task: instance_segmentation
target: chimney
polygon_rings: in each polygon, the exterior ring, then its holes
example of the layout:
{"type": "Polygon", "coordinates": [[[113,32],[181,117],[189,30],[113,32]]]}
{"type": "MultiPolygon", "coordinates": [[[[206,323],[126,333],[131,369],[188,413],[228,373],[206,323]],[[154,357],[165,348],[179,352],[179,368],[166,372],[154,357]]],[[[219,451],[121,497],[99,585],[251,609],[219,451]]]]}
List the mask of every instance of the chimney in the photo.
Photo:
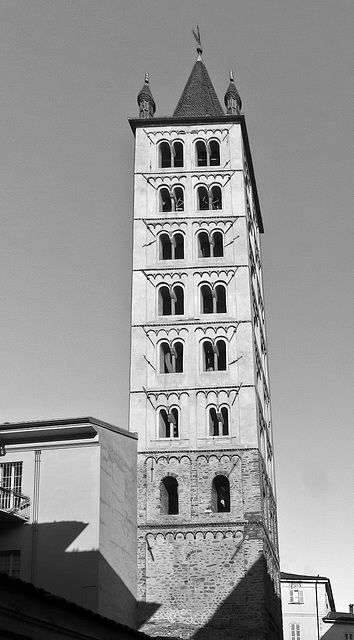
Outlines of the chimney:
{"type": "Polygon", "coordinates": [[[354,604],[349,604],[349,613],[352,614],[354,613],[354,604]]]}

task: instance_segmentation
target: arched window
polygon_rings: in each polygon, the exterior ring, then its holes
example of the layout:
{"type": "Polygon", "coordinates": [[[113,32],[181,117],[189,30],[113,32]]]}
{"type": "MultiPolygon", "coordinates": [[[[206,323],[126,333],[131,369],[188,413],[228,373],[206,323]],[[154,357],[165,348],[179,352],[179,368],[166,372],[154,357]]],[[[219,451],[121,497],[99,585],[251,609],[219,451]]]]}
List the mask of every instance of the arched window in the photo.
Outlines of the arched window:
{"type": "Polygon", "coordinates": [[[160,345],[160,373],[179,373],[183,372],[183,343],[176,341],[172,345],[167,342],[162,342],[160,345]]]}
{"type": "Polygon", "coordinates": [[[159,260],[184,259],[184,237],[182,233],[177,233],[171,236],[166,233],[162,233],[159,237],[159,260]]]}
{"type": "Polygon", "coordinates": [[[222,202],[221,189],[219,185],[214,185],[213,187],[212,185],[210,192],[211,202],[211,206],[209,206],[209,208],[214,210],[223,208],[222,207],[222,202]]]}
{"type": "Polygon", "coordinates": [[[161,481],[160,486],[160,513],[163,515],[175,515],[179,513],[178,488],[178,483],[176,479],[171,476],[167,476],[161,481]]]}
{"type": "Polygon", "coordinates": [[[167,410],[163,408],[159,410],[159,438],[178,438],[179,434],[178,413],[178,409],[174,408],[167,410]]]}
{"type": "Polygon", "coordinates": [[[208,190],[206,186],[202,185],[197,188],[197,206],[199,210],[214,210],[222,208],[222,200],[221,187],[218,185],[214,185],[208,190]]]}
{"type": "Polygon", "coordinates": [[[209,407],[209,436],[216,436],[229,435],[229,411],[228,407],[224,407],[219,408],[215,407],[209,407]]]}
{"type": "Polygon", "coordinates": [[[168,142],[164,141],[160,143],[159,148],[159,167],[164,168],[171,167],[171,150],[170,145],[168,142]]]}
{"type": "Polygon", "coordinates": [[[158,314],[163,316],[172,315],[184,315],[184,292],[182,286],[178,285],[174,285],[173,287],[169,287],[166,285],[164,285],[159,288],[158,295],[158,314]]]}
{"type": "Polygon", "coordinates": [[[159,210],[162,212],[184,211],[184,191],[181,186],[177,186],[170,190],[166,187],[162,187],[159,192],[159,210]]]}
{"type": "Polygon", "coordinates": [[[212,486],[211,507],[213,512],[230,512],[230,485],[227,476],[219,475],[214,478],[212,482],[212,486]]]}
{"type": "Polygon", "coordinates": [[[210,140],[209,145],[209,154],[210,166],[219,166],[220,164],[220,145],[218,141],[214,140],[210,140]]]}
{"type": "Polygon", "coordinates": [[[207,188],[204,186],[199,186],[197,190],[197,205],[199,210],[208,210],[209,208],[209,194],[207,188]]]}
{"type": "Polygon", "coordinates": [[[224,285],[219,284],[212,288],[210,285],[205,284],[201,286],[201,311],[203,314],[222,313],[226,313],[226,290],[224,285]]]}
{"type": "Polygon", "coordinates": [[[205,231],[203,231],[198,234],[198,257],[208,258],[211,257],[223,257],[223,234],[219,231],[215,231],[210,234],[205,231]]]}
{"type": "Polygon", "coordinates": [[[195,145],[196,151],[196,164],[198,167],[203,166],[207,166],[208,162],[207,149],[206,144],[203,140],[198,140],[195,145]]]}
{"type": "Polygon", "coordinates": [[[176,141],[171,144],[168,142],[164,141],[159,144],[158,155],[158,166],[162,168],[174,167],[176,168],[183,167],[183,143],[179,141],[176,141]]]}
{"type": "Polygon", "coordinates": [[[203,370],[208,372],[213,371],[219,371],[226,370],[226,344],[224,340],[220,339],[213,343],[209,340],[203,341],[203,370]]]}
{"type": "Polygon", "coordinates": [[[207,143],[202,140],[198,140],[195,145],[196,157],[196,166],[200,167],[205,166],[220,166],[220,143],[216,140],[211,140],[207,143]]]}

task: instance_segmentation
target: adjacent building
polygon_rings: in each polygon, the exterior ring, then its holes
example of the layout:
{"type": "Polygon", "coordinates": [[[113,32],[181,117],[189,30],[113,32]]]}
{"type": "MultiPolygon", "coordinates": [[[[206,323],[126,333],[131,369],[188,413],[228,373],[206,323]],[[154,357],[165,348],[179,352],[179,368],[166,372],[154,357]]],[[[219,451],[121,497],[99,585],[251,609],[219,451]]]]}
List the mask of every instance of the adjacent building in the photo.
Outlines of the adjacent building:
{"type": "Polygon", "coordinates": [[[109,618],[134,627],[136,606],[136,435],[93,418],[77,418],[0,425],[0,570],[109,618]]]}
{"type": "Polygon", "coordinates": [[[135,137],[130,430],[138,432],[138,594],[141,627],[150,634],[190,638],[277,639],[282,637],[274,463],[260,242],[263,226],[245,120],[232,72],[225,95],[225,111],[220,103],[202,58],[202,46],[198,40],[197,59],[172,117],[154,117],[156,107],[147,76],[138,97],[139,117],[129,120],[135,137]]]}
{"type": "Polygon", "coordinates": [[[284,640],[318,640],[323,637],[328,628],[322,619],[331,611],[335,611],[335,605],[330,580],[322,576],[311,576],[281,572],[281,585],[284,640]]]}

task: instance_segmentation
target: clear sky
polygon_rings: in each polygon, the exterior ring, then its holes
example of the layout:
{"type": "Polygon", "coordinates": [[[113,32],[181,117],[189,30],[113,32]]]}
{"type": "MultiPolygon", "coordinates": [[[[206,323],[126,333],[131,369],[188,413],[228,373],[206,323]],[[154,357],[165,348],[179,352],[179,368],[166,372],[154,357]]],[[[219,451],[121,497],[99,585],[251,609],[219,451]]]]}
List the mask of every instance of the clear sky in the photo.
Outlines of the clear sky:
{"type": "Polygon", "coordinates": [[[221,101],[228,84],[228,71],[232,67],[246,117],[265,229],[262,246],[276,459],[281,564],[284,571],[326,575],[331,579],[337,610],[345,610],[354,599],[353,500],[354,451],[353,398],[353,298],[354,244],[353,189],[354,145],[353,0],[114,0],[0,0],[0,92],[0,178],[1,236],[0,269],[1,335],[0,421],[12,421],[90,415],[126,427],[128,398],[133,139],[126,117],[138,115],[136,97],[148,70],[158,115],[171,115],[197,56],[191,29],[199,23],[204,50],[203,58],[221,101]]]}

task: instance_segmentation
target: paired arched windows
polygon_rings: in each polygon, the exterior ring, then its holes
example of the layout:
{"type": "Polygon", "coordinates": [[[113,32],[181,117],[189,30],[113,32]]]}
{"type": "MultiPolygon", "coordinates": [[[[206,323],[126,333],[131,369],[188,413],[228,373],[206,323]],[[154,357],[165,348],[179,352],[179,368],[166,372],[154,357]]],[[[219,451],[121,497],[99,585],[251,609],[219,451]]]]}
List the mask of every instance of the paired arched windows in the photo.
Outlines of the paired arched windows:
{"type": "Polygon", "coordinates": [[[160,344],[160,373],[166,374],[169,373],[183,373],[183,343],[178,341],[171,344],[165,341],[160,344]]]}
{"type": "Polygon", "coordinates": [[[203,358],[203,370],[208,372],[215,371],[222,371],[226,370],[226,344],[224,340],[219,339],[214,342],[209,340],[205,340],[202,344],[203,358]]]}
{"type": "Polygon", "coordinates": [[[229,481],[227,477],[223,475],[218,475],[213,479],[212,486],[211,504],[211,508],[213,512],[230,512],[230,485],[229,481]]]}
{"type": "Polygon", "coordinates": [[[177,408],[173,408],[169,409],[161,408],[158,415],[159,423],[159,438],[179,438],[179,419],[178,412],[177,408]]]}
{"type": "Polygon", "coordinates": [[[166,187],[162,187],[159,192],[159,208],[160,212],[176,212],[184,210],[184,189],[180,186],[176,186],[171,189],[166,187]]]}
{"type": "Polygon", "coordinates": [[[165,316],[174,315],[184,315],[184,293],[182,285],[175,285],[170,287],[166,285],[164,285],[159,288],[158,295],[158,311],[159,315],[165,316]]]}
{"type": "Polygon", "coordinates": [[[184,236],[180,233],[176,233],[171,236],[166,233],[162,233],[159,237],[159,259],[163,260],[184,259],[184,236]]]}
{"type": "Polygon", "coordinates": [[[229,408],[224,406],[220,408],[216,407],[210,407],[208,411],[209,423],[209,435],[214,437],[217,436],[222,436],[229,435],[229,408]]]}
{"type": "Polygon", "coordinates": [[[205,231],[201,231],[197,236],[198,246],[198,257],[206,258],[213,257],[223,257],[223,236],[222,232],[216,230],[211,233],[205,231]]]}
{"type": "Polygon", "coordinates": [[[163,478],[160,484],[160,513],[163,515],[175,515],[179,513],[178,487],[178,483],[176,479],[172,476],[168,476],[163,478]]]}
{"type": "Polygon", "coordinates": [[[203,140],[198,140],[195,145],[196,157],[196,166],[200,167],[207,166],[220,166],[220,143],[216,140],[211,140],[207,142],[203,140]]]}
{"type": "Polygon", "coordinates": [[[222,198],[221,187],[218,185],[214,185],[208,188],[204,185],[200,185],[197,189],[197,206],[198,210],[216,210],[222,208],[222,198]]]}
{"type": "Polygon", "coordinates": [[[205,284],[201,286],[201,313],[204,314],[222,313],[226,313],[226,288],[223,284],[219,284],[213,287],[209,284],[205,284]]]}
{"type": "Polygon", "coordinates": [[[173,168],[183,167],[184,162],[183,157],[183,143],[179,141],[172,142],[172,144],[166,141],[164,141],[159,144],[158,151],[158,166],[161,168],[175,167],[173,168]]]}

